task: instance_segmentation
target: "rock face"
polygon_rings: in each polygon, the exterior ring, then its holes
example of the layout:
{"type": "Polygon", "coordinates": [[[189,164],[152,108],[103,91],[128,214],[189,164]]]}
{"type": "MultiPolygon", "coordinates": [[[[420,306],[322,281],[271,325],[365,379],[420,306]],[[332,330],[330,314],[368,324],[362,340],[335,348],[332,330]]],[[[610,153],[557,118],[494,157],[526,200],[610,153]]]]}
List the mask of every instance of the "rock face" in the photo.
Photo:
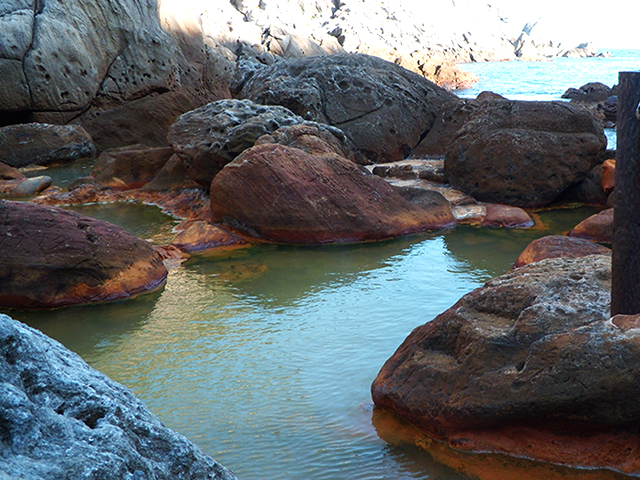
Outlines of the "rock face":
{"type": "Polygon", "coordinates": [[[3,347],[0,362],[0,407],[3,425],[3,454],[0,458],[0,475],[6,478],[35,478],[46,480],[65,478],[87,480],[96,478],[190,480],[202,479],[231,480],[236,478],[231,472],[204,454],[184,437],[166,428],[130,391],[89,366],[77,355],[43,334],[4,315],[0,315],[0,343],[3,347]]]}
{"type": "Polygon", "coordinates": [[[457,448],[487,452],[501,452],[568,465],[610,468],[636,474],[640,471],[640,463],[634,453],[640,430],[640,406],[637,401],[637,385],[640,380],[640,338],[637,334],[638,317],[609,316],[611,268],[609,256],[594,255],[575,259],[549,259],[523,267],[493,280],[464,297],[452,307],[432,321],[415,329],[383,367],[372,386],[373,399],[376,405],[396,414],[430,435],[446,439],[457,448]]]}
{"type": "Polygon", "coordinates": [[[430,208],[417,206],[407,201],[381,178],[366,173],[354,163],[336,155],[314,156],[298,149],[274,144],[257,145],[244,152],[218,174],[211,185],[212,221],[224,223],[252,237],[279,243],[304,244],[317,244],[379,240],[429,230],[453,226],[455,221],[447,204],[437,204],[430,208]]]}
{"type": "Polygon", "coordinates": [[[285,108],[277,106],[267,106],[259,105],[247,100],[221,100],[186,113],[169,130],[169,142],[186,167],[191,178],[208,189],[213,179],[226,164],[230,162],[245,150],[253,146],[259,137],[273,132],[281,127],[304,123],[303,119],[285,108]]]}
{"type": "Polygon", "coordinates": [[[164,283],[167,273],[160,258],[146,242],[135,237],[115,225],[80,215],[74,212],[27,203],[2,201],[0,205],[0,248],[4,254],[0,258],[0,306],[16,308],[50,308],[84,303],[101,302],[123,299],[160,288],[164,283]]]}
{"type": "Polygon", "coordinates": [[[300,58],[252,71],[244,77],[243,81],[235,85],[239,98],[247,98],[264,105],[281,105],[306,119],[340,128],[362,153],[374,163],[394,161],[407,157],[430,130],[439,111],[449,104],[460,102],[457,97],[422,77],[397,65],[372,56],[343,54],[329,56],[300,58]]]}
{"type": "Polygon", "coordinates": [[[445,160],[445,170],[450,183],[481,201],[508,204],[523,207],[537,207],[547,205],[552,202],[569,186],[583,179],[605,151],[606,139],[603,130],[586,110],[564,103],[552,102],[487,101],[480,104],[457,133],[448,148],[445,160]]]}
{"type": "Polygon", "coordinates": [[[598,254],[609,254],[611,250],[603,246],[588,240],[560,235],[550,235],[535,240],[528,245],[519,256],[514,264],[514,268],[519,268],[523,266],[549,258],[558,258],[562,257],[575,258],[598,254]]]}
{"type": "Polygon", "coordinates": [[[18,168],[33,165],[47,166],[52,164],[68,162],[79,159],[92,157],[95,152],[94,145],[90,136],[82,127],[74,125],[61,126],[36,123],[13,125],[0,128],[0,161],[10,166],[18,168]]]}
{"type": "Polygon", "coordinates": [[[155,91],[177,90],[185,92],[198,104],[217,99],[212,92],[219,90],[216,75],[211,71],[221,60],[213,47],[204,42],[200,32],[192,32],[193,42],[183,42],[161,29],[158,7],[155,3],[142,3],[136,0],[125,0],[117,2],[85,0],[9,0],[0,7],[1,24],[3,33],[0,46],[0,113],[17,112],[26,117],[30,115],[39,121],[62,123],[70,120],[93,103],[114,103],[141,97],[155,91]]]}

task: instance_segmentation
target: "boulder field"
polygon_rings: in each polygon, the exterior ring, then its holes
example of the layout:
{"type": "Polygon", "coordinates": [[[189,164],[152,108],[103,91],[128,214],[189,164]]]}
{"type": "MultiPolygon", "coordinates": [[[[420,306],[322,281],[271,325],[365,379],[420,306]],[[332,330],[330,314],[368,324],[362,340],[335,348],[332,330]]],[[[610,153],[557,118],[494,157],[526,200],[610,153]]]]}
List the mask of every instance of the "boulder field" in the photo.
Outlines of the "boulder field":
{"type": "Polygon", "coordinates": [[[230,471],[207,456],[185,438],[165,427],[129,390],[88,366],[80,357],[38,331],[0,313],[0,410],[2,414],[2,454],[0,458],[0,474],[5,478],[24,478],[48,480],[67,478],[86,480],[99,478],[177,480],[232,480],[236,478],[230,471]]]}
{"type": "Polygon", "coordinates": [[[0,306],[15,308],[49,308],[88,303],[103,302],[124,299],[162,287],[166,279],[167,271],[160,257],[148,243],[133,236],[121,228],[106,222],[83,216],[71,211],[21,202],[0,201],[0,248],[4,254],[0,258],[0,306]]]}
{"type": "Polygon", "coordinates": [[[639,317],[621,316],[610,317],[611,260],[609,255],[592,255],[579,258],[551,258],[525,266],[497,278],[463,297],[453,306],[430,322],[415,329],[385,364],[371,386],[375,405],[397,415],[431,436],[445,441],[458,450],[499,453],[577,467],[604,468],[637,475],[640,471],[637,452],[640,448],[640,411],[636,394],[640,373],[639,317]]]}

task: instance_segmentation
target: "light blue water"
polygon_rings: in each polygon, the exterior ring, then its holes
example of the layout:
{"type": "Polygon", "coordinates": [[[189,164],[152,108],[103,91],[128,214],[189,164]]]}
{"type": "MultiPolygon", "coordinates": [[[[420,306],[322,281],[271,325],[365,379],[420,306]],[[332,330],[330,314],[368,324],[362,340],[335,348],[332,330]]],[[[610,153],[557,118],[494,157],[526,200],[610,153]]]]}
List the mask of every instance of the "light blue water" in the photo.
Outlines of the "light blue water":
{"type": "MultiPolygon", "coordinates": [[[[618,83],[619,71],[640,71],[640,50],[611,50],[612,58],[588,58],[584,59],[560,58],[542,62],[496,62],[461,64],[460,67],[477,75],[480,81],[473,88],[456,92],[461,98],[474,98],[483,91],[491,91],[513,100],[528,100],[541,101],[562,100],[561,96],[570,88],[578,88],[590,82],[599,82],[612,87],[618,83]]],[[[614,129],[604,129],[608,139],[608,148],[616,149],[616,135],[614,129]]]]}

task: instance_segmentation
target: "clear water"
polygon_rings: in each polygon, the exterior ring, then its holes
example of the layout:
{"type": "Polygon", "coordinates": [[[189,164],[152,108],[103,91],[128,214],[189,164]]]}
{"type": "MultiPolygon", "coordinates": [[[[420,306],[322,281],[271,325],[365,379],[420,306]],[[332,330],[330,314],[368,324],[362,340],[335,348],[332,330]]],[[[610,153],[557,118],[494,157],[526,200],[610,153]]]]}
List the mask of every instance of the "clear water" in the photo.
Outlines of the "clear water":
{"type": "MultiPolygon", "coordinates": [[[[592,58],[582,59],[560,58],[542,62],[495,62],[462,64],[460,67],[477,75],[480,80],[472,88],[456,92],[463,98],[474,98],[483,91],[492,91],[513,100],[532,100],[539,101],[562,100],[561,96],[570,88],[578,88],[590,82],[599,82],[612,87],[618,83],[619,71],[640,71],[640,50],[611,50],[612,58],[592,58]]],[[[616,149],[616,136],[615,129],[605,129],[609,149],[616,149]]]]}
{"type": "MultiPolygon", "coordinates": [[[[595,211],[589,208],[540,213],[544,225],[536,229],[512,231],[463,228],[431,235],[421,235],[385,242],[344,246],[307,247],[259,246],[220,256],[196,257],[171,272],[163,291],[116,304],[32,313],[13,311],[7,313],[41,330],[80,354],[89,364],[132,389],[165,424],[188,437],[203,450],[233,470],[242,479],[457,479],[466,478],[430,459],[428,453],[408,445],[390,445],[381,439],[373,426],[369,387],[378,370],[413,328],[434,318],[466,293],[509,269],[518,254],[534,238],[549,233],[561,233],[595,211]]],[[[145,237],[162,238],[173,221],[152,207],[136,206],[136,215],[150,223],[142,229],[145,237]]],[[[80,207],[82,213],[94,213],[140,232],[140,224],[121,214],[123,206],[80,207]]]]}
{"type": "MultiPolygon", "coordinates": [[[[316,247],[259,246],[208,257],[194,257],[171,272],[164,290],[126,302],[99,306],[70,308],[46,312],[5,312],[51,335],[82,356],[89,364],[130,388],[166,425],[188,437],[204,451],[233,470],[243,480],[439,479],[452,480],[468,478],[434,461],[426,452],[410,445],[382,441],[372,422],[370,386],[380,368],[413,328],[434,318],[466,293],[508,270],[521,250],[532,240],[547,234],[564,232],[594,212],[593,208],[540,212],[541,226],[528,230],[475,229],[470,227],[370,244],[316,247]]],[[[568,88],[596,80],[611,84],[607,65],[617,64],[615,59],[567,60],[530,64],[523,62],[470,65],[482,79],[476,91],[491,90],[512,98],[544,99],[559,96],[568,88]],[[590,75],[576,76],[576,71],[591,70],[590,75]]],[[[130,205],[77,207],[80,212],[119,223],[135,234],[159,244],[169,240],[175,221],[152,207],[130,205]]],[[[475,97],[475,90],[460,93],[475,97]]],[[[57,182],[66,183],[64,172],[57,182]]]]}

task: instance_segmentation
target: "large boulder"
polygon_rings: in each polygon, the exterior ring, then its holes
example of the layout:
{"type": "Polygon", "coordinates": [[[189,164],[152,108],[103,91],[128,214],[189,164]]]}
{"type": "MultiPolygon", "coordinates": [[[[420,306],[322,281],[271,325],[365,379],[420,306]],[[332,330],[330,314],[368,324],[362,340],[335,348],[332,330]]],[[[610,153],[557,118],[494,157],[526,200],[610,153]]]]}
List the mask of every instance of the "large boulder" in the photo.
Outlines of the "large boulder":
{"type": "Polygon", "coordinates": [[[430,322],[415,329],[386,363],[373,383],[372,394],[376,405],[396,414],[430,435],[447,439],[450,445],[464,450],[507,453],[517,456],[576,466],[613,468],[637,475],[640,471],[640,463],[634,452],[640,436],[640,404],[637,400],[637,387],[640,380],[640,320],[636,317],[610,316],[611,260],[606,254],[572,259],[549,259],[528,265],[490,281],[484,286],[466,295],[453,306],[430,322]]]}
{"type": "Polygon", "coordinates": [[[148,243],[133,236],[120,227],[66,210],[19,202],[0,201],[0,245],[3,253],[0,257],[0,306],[22,308],[49,308],[86,303],[103,302],[124,299],[160,288],[166,280],[167,272],[159,256],[148,243]]]}
{"type": "Polygon", "coordinates": [[[315,156],[298,149],[274,144],[262,144],[245,151],[219,173],[211,184],[211,199],[212,221],[224,223],[252,237],[278,243],[317,244],[379,240],[429,230],[453,226],[455,221],[448,204],[436,201],[431,207],[415,205],[406,200],[384,180],[365,171],[353,162],[334,154],[315,156]]]}
{"type": "MultiPolygon", "coordinates": [[[[304,119],[284,107],[259,105],[248,100],[220,100],[186,113],[179,118],[169,131],[169,142],[186,167],[191,177],[198,183],[208,188],[214,178],[227,163],[229,163],[245,150],[253,146],[260,137],[274,132],[282,127],[305,123],[304,119]]],[[[334,137],[335,142],[344,143],[344,134],[338,129],[306,122],[319,129],[328,137],[334,137]]]]}
{"type": "Polygon", "coordinates": [[[65,163],[80,159],[93,157],[95,153],[94,145],[90,136],[80,125],[67,125],[63,126],[35,123],[13,125],[0,128],[0,161],[12,167],[19,168],[31,165],[48,166],[54,164],[65,163]]]}
{"type": "Polygon", "coordinates": [[[236,477],[228,470],[203,453],[187,439],[164,426],[129,390],[88,366],[80,357],[38,331],[0,314],[0,343],[3,347],[0,362],[0,410],[2,414],[2,454],[0,458],[0,475],[4,478],[23,478],[49,480],[68,478],[83,480],[102,478],[117,479],[198,480],[203,479],[232,480],[236,477]]]}
{"type": "Polygon", "coordinates": [[[281,105],[306,119],[340,128],[369,160],[377,163],[401,160],[407,157],[433,126],[437,113],[447,105],[461,101],[457,97],[424,78],[397,65],[373,56],[350,54],[339,54],[295,59],[252,71],[234,86],[240,98],[247,98],[264,105],[281,105]]]}
{"type": "Polygon", "coordinates": [[[561,235],[548,235],[535,240],[528,245],[517,258],[514,264],[513,268],[519,268],[523,266],[549,258],[558,258],[562,257],[575,258],[598,254],[606,254],[611,252],[611,250],[603,246],[589,240],[561,235]]]}
{"type": "Polygon", "coordinates": [[[607,140],[602,129],[588,112],[581,107],[559,102],[531,102],[499,100],[482,102],[473,112],[448,146],[445,161],[445,170],[450,183],[455,187],[482,201],[507,204],[524,207],[537,207],[547,205],[555,200],[567,187],[582,180],[605,152],[607,140]]]}
{"type": "Polygon", "coordinates": [[[596,242],[609,243],[613,243],[614,229],[614,208],[609,208],[589,217],[581,222],[572,229],[569,234],[571,237],[580,238],[596,242]]]}
{"type": "Polygon", "coordinates": [[[91,0],[10,0],[0,5],[0,24],[3,34],[0,38],[0,113],[3,121],[10,120],[10,113],[30,114],[35,120],[53,123],[66,123],[91,105],[128,101],[156,91],[178,90],[187,93],[198,105],[220,98],[219,82],[228,83],[230,68],[211,45],[207,44],[201,31],[192,31],[186,36],[179,30],[173,35],[161,28],[161,20],[156,2],[91,0]],[[216,74],[229,69],[221,80],[216,74]]]}

